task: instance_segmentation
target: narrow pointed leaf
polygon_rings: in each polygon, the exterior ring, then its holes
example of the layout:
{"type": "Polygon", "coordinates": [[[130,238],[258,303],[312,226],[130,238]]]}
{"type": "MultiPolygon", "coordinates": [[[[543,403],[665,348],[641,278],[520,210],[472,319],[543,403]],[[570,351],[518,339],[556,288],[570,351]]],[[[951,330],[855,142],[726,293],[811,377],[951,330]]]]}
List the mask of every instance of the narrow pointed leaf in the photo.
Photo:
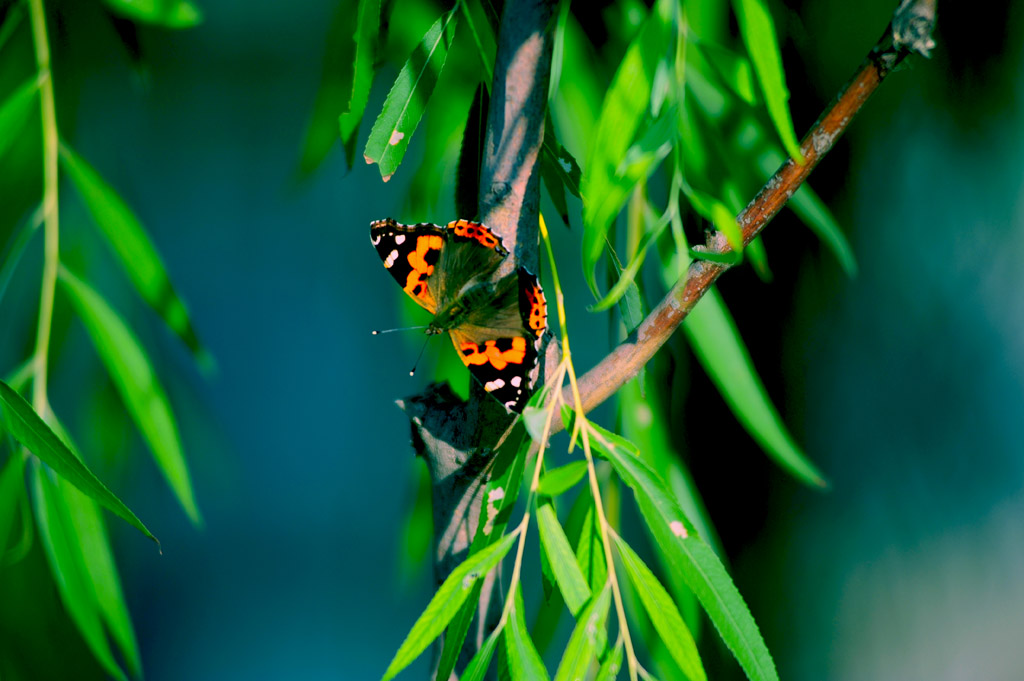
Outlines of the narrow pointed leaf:
{"type": "Polygon", "coordinates": [[[202,22],[202,14],[196,6],[187,0],[104,0],[105,4],[116,13],[135,21],[157,25],[165,28],[178,29],[192,27],[202,22]]]}
{"type": "Polygon", "coordinates": [[[473,586],[501,561],[518,538],[518,534],[510,534],[472,556],[455,568],[437,591],[401,646],[383,676],[383,681],[387,681],[395,676],[417,658],[433,640],[437,638],[455,615],[473,590],[473,586]]]}
{"type": "Polygon", "coordinates": [[[560,495],[577,484],[587,474],[587,463],[583,461],[575,461],[558,468],[547,471],[540,479],[537,491],[538,494],[552,497],[560,495]]]}
{"type": "Polygon", "coordinates": [[[521,594],[521,588],[515,588],[515,600],[512,611],[503,631],[509,672],[512,681],[549,681],[550,677],[529,635],[525,622],[525,609],[521,594]]]}
{"type": "Polygon", "coordinates": [[[615,681],[622,666],[623,651],[624,647],[621,638],[618,643],[606,660],[602,664],[594,681],[615,681]]]}
{"type": "Polygon", "coordinates": [[[789,93],[786,87],[780,51],[772,19],[764,0],[734,0],[733,5],[743,40],[751,59],[758,82],[764,96],[769,115],[789,155],[796,160],[802,162],[799,144],[793,126],[788,105],[789,93]]]}
{"type": "Polygon", "coordinates": [[[590,667],[599,653],[605,649],[607,644],[606,620],[610,606],[611,596],[610,587],[601,590],[580,616],[567,644],[553,681],[577,681],[587,678],[590,667]]]}
{"type": "Polygon", "coordinates": [[[639,509],[660,550],[664,552],[672,569],[680,573],[699,600],[724,641],[752,681],[778,681],[775,665],[749,610],[725,568],[712,549],[700,538],[672,495],[650,467],[638,457],[635,447],[623,438],[593,424],[588,424],[595,436],[592,440],[595,450],[608,459],[621,479],[633,490],[639,509]]]}
{"type": "Polygon", "coordinates": [[[497,45],[496,34],[481,0],[466,0],[459,3],[464,19],[476,45],[484,72],[484,84],[489,95],[493,79],[497,45]]]}
{"type": "MultiPolygon", "coordinates": [[[[483,681],[493,655],[498,643],[500,634],[500,630],[496,630],[486,639],[481,647],[467,665],[459,681],[483,681]]],[[[437,679],[449,678],[439,674],[434,677],[437,679]]]]}
{"type": "Polygon", "coordinates": [[[21,396],[4,382],[0,380],[0,425],[32,453],[80,490],[117,515],[155,541],[155,537],[123,503],[79,460],[21,396]]]}
{"type": "Polygon", "coordinates": [[[581,571],[571,547],[557,518],[553,505],[549,501],[537,505],[537,520],[542,549],[547,556],[551,569],[565,602],[573,616],[577,617],[591,596],[591,591],[581,571]]]}
{"type": "Polygon", "coordinates": [[[186,307],[175,291],[160,256],[141,223],[130,208],[102,177],[67,145],[60,145],[60,158],[64,168],[84,201],[94,222],[98,226],[143,300],[159,314],[170,328],[189,348],[202,364],[210,361],[192,326],[186,307]]]}
{"type": "Polygon", "coordinates": [[[671,597],[655,576],[639,557],[620,537],[613,537],[614,541],[627,573],[651,621],[673,659],[691,681],[703,681],[707,678],[700,659],[696,644],[690,632],[671,597]]]}
{"type": "Polygon", "coordinates": [[[95,599],[95,593],[86,573],[80,548],[64,502],[57,487],[49,480],[47,472],[37,465],[32,467],[35,513],[39,527],[39,534],[61,598],[68,612],[96,659],[108,674],[121,681],[126,681],[127,677],[116,661],[105,634],[95,599]]]}
{"type": "Polygon", "coordinates": [[[157,377],[150,361],[138,340],[124,322],[99,294],[63,266],[59,274],[59,280],[75,311],[82,320],[98,353],[133,420],[146,441],[160,469],[186,512],[195,524],[201,522],[181,444],[176,423],[165,392],[157,377]]]}
{"type": "Polygon", "coordinates": [[[18,87],[0,103],[0,158],[15,140],[33,111],[40,82],[39,77],[33,76],[18,87]]]}
{"type": "Polygon", "coordinates": [[[456,24],[456,8],[439,17],[426,33],[401,70],[386,99],[383,108],[372,129],[365,150],[365,158],[368,163],[377,163],[382,177],[386,181],[390,179],[402,161],[412,135],[419,123],[447,57],[449,47],[453,38],[456,24]]]}
{"type": "Polygon", "coordinates": [[[2,24],[0,24],[0,49],[1,51],[24,18],[25,12],[25,6],[20,3],[15,3],[8,6],[5,17],[2,24]]]}
{"type": "Polygon", "coordinates": [[[341,137],[345,150],[347,163],[350,169],[354,161],[356,137],[368,102],[373,79],[380,29],[380,0],[360,0],[356,17],[355,50],[353,69],[353,80],[351,96],[339,118],[339,125],[341,137]]]}
{"type": "Polygon", "coordinates": [[[25,458],[18,452],[12,451],[0,474],[0,556],[3,556],[8,546],[8,540],[18,512],[20,498],[24,494],[25,486],[24,478],[25,458]]]}
{"type": "Polygon", "coordinates": [[[744,427],[774,461],[800,480],[810,485],[821,487],[828,485],[819,470],[810,462],[793,440],[767,395],[732,319],[718,292],[712,289],[697,305],[684,322],[684,329],[699,361],[744,427]]]}
{"type": "Polygon", "coordinates": [[[8,246],[0,258],[0,301],[2,301],[7,287],[19,263],[22,256],[40,224],[38,217],[42,213],[36,210],[29,218],[24,220],[11,238],[8,246]]]}

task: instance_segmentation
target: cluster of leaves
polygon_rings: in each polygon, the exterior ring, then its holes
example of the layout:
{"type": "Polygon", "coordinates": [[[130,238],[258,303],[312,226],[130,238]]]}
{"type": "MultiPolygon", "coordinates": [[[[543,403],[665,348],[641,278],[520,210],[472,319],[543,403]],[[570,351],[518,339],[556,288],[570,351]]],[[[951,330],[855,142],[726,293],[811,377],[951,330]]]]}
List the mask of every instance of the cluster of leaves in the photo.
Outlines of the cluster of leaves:
{"type": "MultiPolygon", "coordinates": [[[[57,199],[59,177],[67,178],[139,297],[164,321],[203,365],[210,362],[192,327],[186,308],[175,291],[155,247],[138,218],[114,189],[62,139],[56,116],[56,82],[51,72],[45,8],[42,0],[28,0],[10,5],[0,25],[0,55],[14,63],[26,56],[15,54],[11,38],[30,30],[36,68],[21,85],[0,96],[0,160],[18,137],[39,130],[41,158],[26,160],[25,167],[9,168],[12,177],[44,169],[40,205],[17,225],[0,260],[0,299],[38,231],[44,233],[43,297],[39,308],[35,352],[0,381],[0,563],[8,566],[24,559],[35,535],[40,540],[64,607],[99,664],[114,678],[141,677],[141,659],[99,506],[105,507],[154,540],[152,533],[92,471],[49,403],[47,385],[53,297],[59,291],[84,326],[126,409],[187,516],[196,524],[201,522],[174,415],[166,394],[143,345],[124,319],[87,280],[61,260],[59,245],[61,203],[57,199]],[[34,112],[43,122],[38,128],[29,124],[34,112]],[[13,532],[20,516],[21,536],[13,532]]],[[[104,0],[108,10],[131,20],[169,28],[191,27],[201,19],[198,11],[188,0],[104,0]]],[[[3,330],[13,333],[19,325],[8,315],[3,330]]]]}
{"type": "MultiPolygon", "coordinates": [[[[597,300],[590,311],[618,310],[623,333],[636,328],[652,299],[684,277],[692,257],[706,257],[689,247],[685,224],[708,224],[726,236],[735,252],[734,264],[745,256],[762,278],[770,278],[766,250],[759,239],[744,247],[734,216],[788,155],[800,161],[774,25],[765,0],[733,0],[731,5],[746,54],[730,49],[729,4],[723,0],[656,0],[650,9],[638,0],[622,0],[603,9],[608,38],[600,53],[580,23],[598,23],[587,6],[561,0],[554,30],[554,49],[541,171],[550,204],[566,224],[581,219],[583,275],[597,300]],[[658,262],[647,278],[640,276],[651,248],[658,262]],[[607,273],[607,292],[601,294],[598,273],[607,273]]],[[[481,679],[497,646],[505,648],[498,669],[514,678],[548,678],[535,647],[549,641],[564,604],[577,623],[554,678],[582,678],[594,667],[599,679],[615,678],[625,650],[631,678],[650,677],[634,656],[622,601],[633,598],[635,618],[659,676],[705,678],[696,647],[702,608],[751,679],[776,679],[775,669],[754,622],[718,556],[713,525],[672,442],[660,393],[633,383],[618,393],[620,425],[627,439],[592,424],[577,410],[573,443],[581,435],[587,459],[541,474],[548,431],[537,425],[559,408],[555,395],[536,396],[524,416],[529,433],[520,446],[498,450],[487,499],[501,500],[485,508],[468,559],[445,581],[389,666],[384,679],[393,677],[447,629],[438,678],[447,678],[463,644],[484,578],[519,541],[515,567],[500,624],[479,650],[462,678],[481,679]],[[612,495],[621,483],[632,490],[652,541],[668,590],[615,530],[599,500],[602,486],[612,495]],[[532,515],[538,522],[546,599],[532,633],[526,628],[519,579],[523,542],[532,515]],[[524,516],[512,533],[504,534],[529,452],[539,449],[524,516]],[[577,495],[563,529],[554,502],[586,476],[591,484],[577,495]],[[618,608],[618,642],[610,646],[606,619],[613,600],[618,608]],[[613,551],[629,581],[616,579],[613,551]],[[608,464],[595,464],[590,449],[608,464]]],[[[452,8],[427,15],[424,3],[396,0],[386,21],[379,0],[342,0],[339,16],[358,16],[355,28],[340,21],[331,32],[323,83],[304,146],[302,170],[311,172],[329,152],[339,110],[342,141],[351,166],[376,64],[387,54],[407,55],[364,145],[365,161],[377,164],[385,182],[397,171],[422,118],[428,129],[423,158],[410,187],[406,219],[430,217],[445,178],[457,174],[455,203],[461,217],[474,217],[475,202],[465,196],[467,168],[479,167],[480,140],[495,63],[500,6],[489,0],[457,0],[452,8]]],[[[825,480],[793,440],[768,397],[722,297],[711,290],[683,323],[687,341],[738,420],[768,455],[800,481],[820,487],[825,480]]],[[[852,275],[856,268],[850,247],[826,207],[806,185],[793,194],[789,205],[852,275]]],[[[649,367],[645,383],[656,386],[663,377],[656,366],[649,367]]]]}

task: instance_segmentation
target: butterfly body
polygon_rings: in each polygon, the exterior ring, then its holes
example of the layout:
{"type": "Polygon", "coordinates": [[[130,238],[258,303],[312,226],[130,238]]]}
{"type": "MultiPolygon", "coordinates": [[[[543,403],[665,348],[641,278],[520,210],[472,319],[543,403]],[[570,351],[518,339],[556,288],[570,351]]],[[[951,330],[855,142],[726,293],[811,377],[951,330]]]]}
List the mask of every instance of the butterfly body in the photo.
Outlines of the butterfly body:
{"type": "Polygon", "coordinates": [[[509,254],[498,236],[481,224],[458,219],[444,226],[427,223],[407,225],[388,219],[371,223],[371,240],[387,269],[407,294],[434,316],[426,330],[427,335],[449,333],[461,360],[487,391],[512,411],[521,412],[534,388],[539,371],[538,362],[542,338],[546,330],[546,302],[537,277],[521,266],[511,275],[495,279],[498,267],[509,254]]]}

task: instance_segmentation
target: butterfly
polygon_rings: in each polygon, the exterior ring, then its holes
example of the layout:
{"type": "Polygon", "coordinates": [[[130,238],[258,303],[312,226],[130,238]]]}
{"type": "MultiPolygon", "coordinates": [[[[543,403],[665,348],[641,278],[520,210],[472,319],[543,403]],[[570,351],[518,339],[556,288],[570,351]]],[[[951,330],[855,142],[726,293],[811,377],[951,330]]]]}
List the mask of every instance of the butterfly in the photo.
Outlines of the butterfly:
{"type": "Polygon", "coordinates": [[[409,296],[434,316],[426,330],[428,336],[448,332],[461,360],[484,389],[511,411],[521,414],[537,381],[542,338],[547,328],[546,301],[537,277],[520,265],[514,273],[493,282],[493,274],[509,253],[498,236],[482,224],[458,219],[443,226],[430,223],[402,224],[389,218],[371,223],[371,240],[385,267],[409,296]]]}

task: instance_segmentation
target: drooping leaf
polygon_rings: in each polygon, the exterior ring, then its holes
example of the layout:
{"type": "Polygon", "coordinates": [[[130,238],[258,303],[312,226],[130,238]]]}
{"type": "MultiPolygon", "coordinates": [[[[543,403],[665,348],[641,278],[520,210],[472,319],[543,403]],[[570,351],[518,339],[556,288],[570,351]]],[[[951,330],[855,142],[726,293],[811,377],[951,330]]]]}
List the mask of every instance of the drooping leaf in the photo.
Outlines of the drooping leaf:
{"type": "Polygon", "coordinates": [[[351,96],[338,120],[342,142],[345,150],[347,164],[351,168],[354,162],[357,135],[368,101],[374,75],[374,66],[377,54],[380,26],[380,0],[360,0],[356,17],[355,50],[353,69],[353,82],[351,96]]]}
{"type": "Polygon", "coordinates": [[[99,294],[63,266],[59,273],[59,280],[76,313],[82,320],[98,353],[134,422],[142,434],[158,465],[187,514],[195,524],[201,522],[181,444],[175,419],[165,392],[157,377],[150,361],[138,340],[117,314],[99,294]]]}
{"type": "Polygon", "coordinates": [[[674,660],[687,677],[693,681],[703,681],[707,678],[700,659],[696,644],[671,597],[651,571],[620,536],[613,539],[628,575],[655,629],[674,660]]]}
{"type": "Polygon", "coordinates": [[[559,522],[552,503],[548,500],[537,505],[537,521],[543,553],[547,556],[553,575],[566,604],[573,616],[577,617],[591,597],[591,591],[581,571],[571,547],[559,522]]]}
{"type": "Polygon", "coordinates": [[[25,490],[24,474],[25,458],[18,452],[12,451],[0,474],[0,556],[3,556],[8,546],[8,539],[18,512],[19,502],[25,490]]]}
{"type": "Polygon", "coordinates": [[[595,451],[608,458],[618,475],[633,491],[642,516],[656,542],[669,560],[672,569],[680,573],[699,600],[724,641],[752,681],[778,681],[774,663],[746,604],[714,551],[700,538],[672,495],[650,467],[639,458],[633,445],[619,436],[593,424],[589,424],[593,434],[592,442],[595,451]]]}
{"type": "Polygon", "coordinates": [[[40,79],[34,75],[17,88],[0,103],[0,158],[18,136],[35,107],[36,97],[40,83],[40,79]]]}
{"type": "Polygon", "coordinates": [[[794,159],[803,162],[799,144],[794,130],[788,106],[789,93],[786,87],[780,52],[772,19],[764,0],[732,0],[743,40],[751,59],[771,119],[789,155],[794,159]]]}
{"type": "Polygon", "coordinates": [[[609,586],[601,590],[593,600],[589,603],[580,616],[567,644],[553,681],[575,681],[586,678],[592,663],[607,646],[606,620],[611,603],[611,591],[609,586]]]}
{"type": "Polygon", "coordinates": [[[408,59],[396,79],[385,101],[383,108],[370,133],[364,154],[368,163],[377,163],[382,177],[386,181],[390,179],[402,161],[412,135],[420,121],[446,59],[456,26],[456,8],[439,17],[430,28],[408,59]]]}
{"type": "Polygon", "coordinates": [[[515,600],[509,617],[504,629],[504,639],[509,673],[512,681],[549,681],[550,677],[529,635],[525,622],[525,609],[521,594],[522,588],[515,588],[515,600]]]}
{"type": "Polygon", "coordinates": [[[595,681],[615,681],[622,666],[623,651],[624,647],[621,637],[617,644],[608,657],[602,664],[595,678],[595,681]]]}
{"type": "Polygon", "coordinates": [[[587,474],[587,463],[583,461],[574,461],[563,466],[547,471],[540,479],[537,491],[539,495],[554,496],[560,495],[577,484],[587,474]]]}
{"type": "Polygon", "coordinates": [[[579,565],[584,576],[592,591],[599,590],[607,579],[607,563],[598,519],[592,501],[583,522],[582,529],[575,553],[579,565]]]}
{"type": "Polygon", "coordinates": [[[20,3],[9,5],[2,24],[0,24],[0,49],[1,51],[18,27],[25,16],[25,6],[20,3]]]}
{"type": "Polygon", "coordinates": [[[710,290],[684,321],[684,330],[698,359],[739,420],[770,457],[786,470],[805,483],[819,487],[827,484],[822,475],[795,443],[772,404],[753,366],[752,361],[717,290],[710,290]]]}
{"type": "Polygon", "coordinates": [[[41,212],[37,211],[30,218],[23,220],[11,237],[8,245],[0,257],[0,301],[2,301],[7,287],[20,261],[21,257],[37,230],[40,223],[41,212]]]}
{"type": "Polygon", "coordinates": [[[383,681],[387,681],[395,676],[419,656],[433,640],[437,638],[455,615],[472,591],[474,584],[498,564],[518,538],[518,534],[510,534],[467,559],[453,570],[436,592],[402,644],[383,676],[383,681]]]}
{"type": "Polygon", "coordinates": [[[201,363],[209,363],[208,353],[204,350],[192,326],[186,307],[175,291],[160,256],[141,223],[130,208],[104,179],[66,144],[60,146],[60,158],[64,168],[84,201],[94,222],[99,228],[143,300],[159,314],[171,329],[186,344],[201,363]]]}
{"type": "Polygon", "coordinates": [[[358,14],[358,0],[339,0],[326,39],[321,80],[313,106],[313,111],[307,126],[300,156],[298,171],[300,177],[307,177],[317,169],[338,141],[337,117],[344,111],[348,110],[352,97],[355,74],[356,46],[352,17],[358,14]]]}
{"type": "Polygon", "coordinates": [[[497,48],[496,34],[490,17],[485,9],[484,4],[487,0],[464,0],[460,4],[464,19],[476,45],[484,75],[484,84],[489,96],[491,86],[494,76],[494,66],[497,48]]]}
{"type": "Polygon", "coordinates": [[[667,2],[658,2],[636,37],[628,48],[605,96],[587,163],[581,178],[581,192],[584,199],[584,232],[582,250],[584,276],[592,291],[596,293],[595,268],[601,256],[610,224],[621,209],[639,177],[621,178],[622,162],[644,120],[650,101],[651,89],[658,64],[668,56],[672,33],[668,25],[670,9],[667,2]]]}
{"type": "Polygon", "coordinates": [[[0,425],[32,453],[80,490],[117,515],[155,541],[155,537],[141,522],[67,447],[53,431],[22,397],[5,382],[0,381],[0,425]]]}
{"type": "Polygon", "coordinates": [[[127,681],[127,677],[115,659],[104,630],[93,587],[85,570],[81,549],[64,500],[54,483],[40,465],[34,465],[31,470],[35,511],[41,540],[64,606],[95,657],[108,674],[121,681],[127,681]]]}
{"type": "MultiPolygon", "coordinates": [[[[485,639],[484,643],[467,665],[459,681],[483,681],[498,642],[501,630],[495,630],[485,639]]],[[[434,677],[438,679],[445,678],[439,674],[434,677]]]]}
{"type": "Polygon", "coordinates": [[[104,0],[105,4],[114,12],[132,20],[160,26],[164,28],[177,29],[189,28],[202,22],[202,14],[196,6],[188,0],[104,0]]]}

